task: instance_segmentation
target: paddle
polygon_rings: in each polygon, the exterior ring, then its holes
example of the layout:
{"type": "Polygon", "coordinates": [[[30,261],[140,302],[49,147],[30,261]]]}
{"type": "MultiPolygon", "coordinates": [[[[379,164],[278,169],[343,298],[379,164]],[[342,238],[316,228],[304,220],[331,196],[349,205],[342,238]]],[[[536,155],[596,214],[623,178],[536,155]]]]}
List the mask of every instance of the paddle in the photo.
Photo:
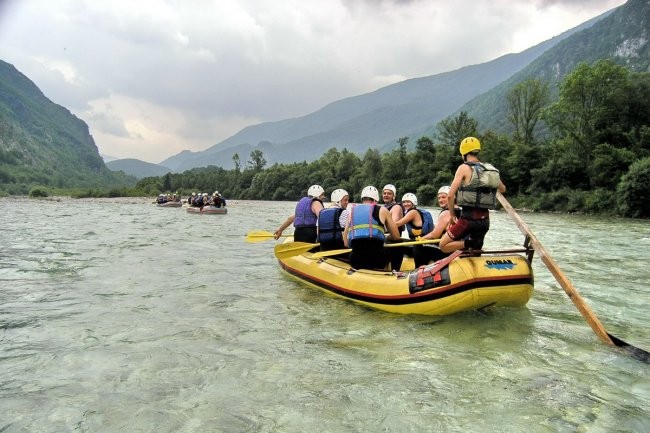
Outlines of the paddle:
{"type": "Polygon", "coordinates": [[[650,353],[644,350],[631,345],[608,333],[596,316],[586,304],[575,287],[571,283],[561,270],[557,264],[518,214],[502,194],[497,193],[497,198],[501,204],[516,224],[522,233],[530,239],[530,243],[540,256],[542,261],[553,275],[598,337],[604,342],[608,344],[623,348],[627,352],[633,357],[646,363],[650,363],[650,353]]]}
{"type": "MultiPolygon", "coordinates": [[[[260,230],[249,231],[246,235],[246,242],[252,243],[265,241],[274,237],[274,234],[268,231],[260,230]]],[[[292,234],[283,234],[282,237],[294,236],[292,234]]]]}
{"type": "Polygon", "coordinates": [[[317,243],[293,242],[278,244],[274,247],[274,251],[276,258],[281,259],[287,258],[302,254],[306,252],[315,247],[317,247],[321,244],[317,243]]]}
{"type": "Polygon", "coordinates": [[[352,250],[348,248],[349,249],[343,249],[331,250],[319,252],[314,253],[311,257],[314,258],[318,258],[329,257],[348,253],[352,251],[352,250]]]}
{"type": "Polygon", "coordinates": [[[397,247],[408,246],[416,245],[431,244],[438,243],[442,240],[440,239],[424,239],[420,240],[414,241],[409,241],[393,243],[389,243],[384,245],[385,248],[397,247]]]}
{"type": "MultiPolygon", "coordinates": [[[[385,244],[383,248],[391,248],[407,246],[428,244],[439,243],[441,239],[425,239],[417,241],[411,241],[391,243],[385,244]]],[[[311,258],[318,258],[329,257],[343,254],[348,253],[352,251],[352,249],[349,248],[345,249],[332,250],[314,253],[311,258]]]]}

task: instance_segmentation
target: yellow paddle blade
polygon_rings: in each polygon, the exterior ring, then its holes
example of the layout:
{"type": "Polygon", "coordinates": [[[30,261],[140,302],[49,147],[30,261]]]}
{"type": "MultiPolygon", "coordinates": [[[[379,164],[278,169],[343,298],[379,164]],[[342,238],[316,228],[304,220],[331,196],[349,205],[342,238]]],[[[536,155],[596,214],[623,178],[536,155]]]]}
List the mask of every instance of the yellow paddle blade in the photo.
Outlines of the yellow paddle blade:
{"type": "Polygon", "coordinates": [[[331,250],[314,253],[311,258],[318,258],[329,257],[348,253],[352,251],[351,249],[339,249],[335,250],[331,250]]]}
{"type": "Polygon", "coordinates": [[[418,245],[429,244],[439,243],[441,239],[425,239],[421,240],[415,241],[410,241],[394,243],[389,243],[384,245],[384,247],[389,248],[418,245]]]}
{"type": "MultiPolygon", "coordinates": [[[[272,232],[261,230],[255,230],[249,231],[246,235],[246,242],[254,243],[258,242],[262,242],[271,239],[273,239],[274,235],[272,232]]],[[[282,237],[294,236],[292,234],[283,234],[282,237]]]]}
{"type": "MultiPolygon", "coordinates": [[[[412,241],[386,244],[383,246],[387,248],[396,247],[409,246],[414,245],[431,244],[440,242],[440,239],[426,239],[418,241],[412,241]]],[[[314,253],[311,258],[318,258],[329,257],[348,253],[353,250],[349,249],[342,249],[325,251],[314,253]]]]}
{"type": "Polygon", "coordinates": [[[279,244],[274,247],[274,252],[277,259],[283,259],[291,257],[302,254],[320,245],[316,243],[294,242],[285,243],[279,244]]]}

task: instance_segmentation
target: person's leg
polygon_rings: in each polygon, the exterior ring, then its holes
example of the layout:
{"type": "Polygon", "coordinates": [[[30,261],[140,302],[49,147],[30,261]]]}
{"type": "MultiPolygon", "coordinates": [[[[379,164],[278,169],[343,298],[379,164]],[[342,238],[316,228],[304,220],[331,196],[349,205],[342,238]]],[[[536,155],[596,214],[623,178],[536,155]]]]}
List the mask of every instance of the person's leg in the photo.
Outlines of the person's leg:
{"type": "Polygon", "coordinates": [[[421,266],[424,266],[448,256],[449,255],[443,252],[436,246],[424,245],[414,247],[415,255],[414,253],[415,267],[417,268],[421,266]]]}
{"type": "Polygon", "coordinates": [[[478,249],[482,249],[484,242],[485,236],[489,229],[489,218],[483,219],[470,221],[468,228],[468,234],[465,243],[466,248],[478,249]]]}
{"type": "Polygon", "coordinates": [[[455,224],[450,225],[448,229],[442,237],[439,245],[442,252],[446,253],[450,253],[457,250],[466,248],[464,238],[468,231],[469,222],[467,219],[460,217],[455,224]]]}

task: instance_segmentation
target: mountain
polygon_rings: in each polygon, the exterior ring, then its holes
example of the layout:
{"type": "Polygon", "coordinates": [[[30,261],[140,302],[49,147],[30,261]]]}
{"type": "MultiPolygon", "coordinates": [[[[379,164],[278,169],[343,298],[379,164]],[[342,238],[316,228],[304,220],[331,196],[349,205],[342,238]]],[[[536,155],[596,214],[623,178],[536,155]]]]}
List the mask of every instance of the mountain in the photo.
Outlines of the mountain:
{"type": "Polygon", "coordinates": [[[118,159],[106,163],[106,166],[113,171],[123,171],[125,174],[133,176],[139,179],[146,177],[162,176],[172,171],[168,168],[160,165],[146,162],[136,159],[118,159]]]}
{"type": "Polygon", "coordinates": [[[583,30],[564,40],[544,53],[524,68],[502,83],[487,92],[477,96],[462,107],[459,111],[465,111],[478,121],[481,130],[488,129],[502,133],[512,133],[512,126],[506,121],[507,109],[507,94],[514,85],[528,78],[536,78],[549,83],[549,87],[556,95],[558,83],[580,62],[592,63],[600,59],[610,59],[634,72],[650,72],[650,3],[646,0],[630,0],[623,5],[613,10],[592,26],[583,30]]]}
{"type": "Polygon", "coordinates": [[[109,155],[107,155],[100,153],[100,157],[102,158],[105,163],[119,159],[119,158],[114,157],[109,155]]]}
{"type": "Polygon", "coordinates": [[[82,187],[120,186],[130,184],[132,180],[108,170],[99,154],[87,124],[75,116],[70,111],[46,98],[36,85],[9,63],[0,60],[0,190],[15,194],[25,194],[32,185],[39,185],[63,188],[82,187]]]}
{"type": "Polygon", "coordinates": [[[227,168],[235,166],[231,158],[236,152],[244,162],[252,150],[260,149],[268,163],[281,162],[291,162],[316,159],[330,148],[347,149],[353,152],[362,153],[369,148],[388,150],[396,146],[398,138],[406,136],[417,139],[438,122],[455,112],[478,95],[485,93],[527,66],[546,51],[572,35],[593,25],[602,15],[560,35],[517,54],[509,54],[487,63],[469,66],[450,72],[408,80],[381,88],[373,92],[336,101],[313,113],[302,117],[250,126],[225,140],[201,152],[184,151],[165,160],[161,164],[178,172],[198,166],[215,165],[227,168]]]}

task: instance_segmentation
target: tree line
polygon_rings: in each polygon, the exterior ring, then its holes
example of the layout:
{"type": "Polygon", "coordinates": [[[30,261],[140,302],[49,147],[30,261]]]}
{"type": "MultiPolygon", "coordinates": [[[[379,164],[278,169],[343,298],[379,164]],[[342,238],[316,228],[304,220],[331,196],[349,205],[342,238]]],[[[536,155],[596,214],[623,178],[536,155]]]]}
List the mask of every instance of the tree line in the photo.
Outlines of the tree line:
{"type": "Polygon", "coordinates": [[[509,134],[500,134],[490,130],[480,130],[478,122],[463,111],[437,123],[434,135],[419,137],[413,144],[410,137],[398,138],[396,149],[383,154],[371,147],[362,155],[332,148],[315,161],[273,165],[268,167],[262,151],[254,149],[244,163],[236,153],[232,158],[236,168],[228,170],[212,166],[141,179],[135,189],[151,196],[162,192],[197,193],[218,190],[230,199],[273,200],[298,200],[311,184],[321,184],[328,193],[337,188],[345,188],[357,202],[361,189],[367,185],[382,186],[387,183],[396,184],[399,195],[413,191],[424,206],[434,204],[438,187],[450,184],[457,167],[462,161],[457,147],[464,137],[475,136],[482,142],[481,160],[496,165],[508,190],[506,194],[514,205],[536,211],[580,212],[619,215],[629,217],[650,217],[650,202],[647,191],[650,184],[650,73],[633,73],[607,59],[591,64],[581,63],[554,88],[538,78],[526,79],[512,88],[507,95],[509,134]]]}

